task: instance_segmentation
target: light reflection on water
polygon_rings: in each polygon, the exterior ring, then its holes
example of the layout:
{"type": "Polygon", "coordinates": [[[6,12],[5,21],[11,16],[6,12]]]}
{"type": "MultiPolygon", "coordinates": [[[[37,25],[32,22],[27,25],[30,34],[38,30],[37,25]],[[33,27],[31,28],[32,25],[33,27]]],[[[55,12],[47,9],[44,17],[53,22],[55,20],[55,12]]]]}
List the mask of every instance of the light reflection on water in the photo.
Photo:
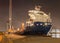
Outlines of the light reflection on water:
{"type": "Polygon", "coordinates": [[[9,38],[9,39],[4,36],[4,38],[2,42],[0,43],[59,43],[60,41],[60,39],[57,39],[49,37],[35,36],[28,36],[24,38],[15,39],[15,40],[11,38],[9,38]]]}
{"type": "Polygon", "coordinates": [[[46,37],[36,36],[29,36],[23,39],[14,40],[13,39],[14,43],[18,43],[16,42],[21,43],[58,43],[60,39],[54,39],[50,37],[46,37]]]}

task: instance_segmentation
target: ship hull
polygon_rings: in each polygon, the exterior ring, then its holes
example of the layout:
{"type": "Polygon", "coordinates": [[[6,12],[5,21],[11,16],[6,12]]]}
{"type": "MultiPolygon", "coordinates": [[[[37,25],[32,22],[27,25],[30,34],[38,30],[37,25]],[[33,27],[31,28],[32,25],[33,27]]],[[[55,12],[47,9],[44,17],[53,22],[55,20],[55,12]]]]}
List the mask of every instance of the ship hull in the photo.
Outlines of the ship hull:
{"type": "Polygon", "coordinates": [[[49,31],[52,25],[51,24],[47,25],[46,24],[45,26],[43,22],[35,22],[33,26],[27,26],[23,32],[20,32],[21,35],[47,35],[47,34],[49,31]],[[41,23],[42,25],[40,25],[41,23]],[[38,24],[38,25],[37,26],[37,24],[38,24]]]}

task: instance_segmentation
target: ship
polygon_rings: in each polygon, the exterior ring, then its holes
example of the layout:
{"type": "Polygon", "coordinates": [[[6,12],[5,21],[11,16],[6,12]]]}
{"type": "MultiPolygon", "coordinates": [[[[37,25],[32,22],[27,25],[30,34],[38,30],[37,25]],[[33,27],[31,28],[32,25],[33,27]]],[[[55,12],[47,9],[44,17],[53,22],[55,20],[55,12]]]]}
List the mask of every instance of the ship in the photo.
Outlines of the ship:
{"type": "Polygon", "coordinates": [[[34,10],[30,10],[29,9],[28,14],[30,18],[26,21],[26,25],[24,29],[22,30],[24,31],[16,32],[16,34],[27,35],[47,35],[50,30],[52,26],[52,21],[50,16],[50,12],[49,14],[47,14],[43,11],[41,11],[41,6],[35,6],[35,9],[34,10]]]}

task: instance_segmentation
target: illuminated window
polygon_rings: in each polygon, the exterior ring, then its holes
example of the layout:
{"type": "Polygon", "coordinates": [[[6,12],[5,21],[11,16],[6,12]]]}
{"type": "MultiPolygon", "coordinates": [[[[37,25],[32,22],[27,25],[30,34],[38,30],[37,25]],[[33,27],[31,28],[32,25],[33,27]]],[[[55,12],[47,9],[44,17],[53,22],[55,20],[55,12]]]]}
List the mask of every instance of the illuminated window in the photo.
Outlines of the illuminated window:
{"type": "Polygon", "coordinates": [[[56,34],[56,38],[60,38],[60,34],[56,34]]]}
{"type": "Polygon", "coordinates": [[[56,32],[60,32],[60,29],[56,29],[56,32]]]}
{"type": "Polygon", "coordinates": [[[55,36],[56,38],[56,34],[52,34],[53,39],[55,36]]]}
{"type": "Polygon", "coordinates": [[[47,25],[47,23],[44,24],[47,25]]]}
{"type": "Polygon", "coordinates": [[[52,31],[52,38],[60,38],[60,29],[52,29],[51,33],[52,31]]]}

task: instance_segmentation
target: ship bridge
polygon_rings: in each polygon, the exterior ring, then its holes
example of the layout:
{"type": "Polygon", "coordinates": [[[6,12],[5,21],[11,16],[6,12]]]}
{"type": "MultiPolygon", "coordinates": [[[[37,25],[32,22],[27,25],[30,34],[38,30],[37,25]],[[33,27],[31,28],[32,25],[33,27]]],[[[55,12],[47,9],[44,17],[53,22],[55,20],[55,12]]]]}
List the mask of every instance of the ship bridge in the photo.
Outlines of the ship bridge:
{"type": "Polygon", "coordinates": [[[29,14],[30,18],[31,19],[35,22],[38,22],[36,21],[41,22],[51,22],[51,20],[50,16],[43,12],[44,11],[36,10],[30,10],[27,12],[29,12],[28,16],[29,14]]]}

